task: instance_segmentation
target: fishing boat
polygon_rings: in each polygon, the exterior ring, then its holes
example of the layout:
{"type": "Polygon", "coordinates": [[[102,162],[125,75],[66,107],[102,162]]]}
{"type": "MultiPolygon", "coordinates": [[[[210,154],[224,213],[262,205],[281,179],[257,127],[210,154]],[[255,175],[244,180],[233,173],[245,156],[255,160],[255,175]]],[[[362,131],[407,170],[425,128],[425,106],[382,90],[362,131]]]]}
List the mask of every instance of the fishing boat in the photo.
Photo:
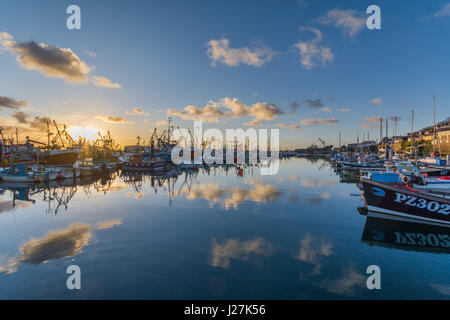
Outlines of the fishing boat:
{"type": "Polygon", "coordinates": [[[37,173],[32,171],[28,169],[28,167],[26,163],[13,164],[13,165],[10,169],[4,170],[0,173],[0,177],[3,181],[12,182],[36,182],[43,181],[45,174],[43,173],[37,173]]]}
{"type": "Polygon", "coordinates": [[[430,184],[436,185],[437,184],[443,185],[450,184],[450,179],[446,176],[436,175],[430,176],[425,172],[423,170],[412,164],[407,162],[393,163],[388,162],[386,165],[386,170],[380,171],[371,171],[369,170],[361,172],[361,177],[369,180],[386,183],[410,183],[415,184],[421,186],[426,186],[430,184]]]}
{"type": "Polygon", "coordinates": [[[48,151],[43,153],[40,157],[40,161],[45,164],[48,165],[69,166],[73,166],[77,159],[80,153],[80,149],[75,149],[69,148],[71,149],[57,149],[48,151]]]}
{"type": "Polygon", "coordinates": [[[80,175],[81,177],[92,176],[100,173],[101,169],[100,165],[97,165],[93,163],[93,159],[91,158],[85,158],[87,159],[77,161],[73,166],[75,169],[80,171],[80,175]]]}
{"type": "Polygon", "coordinates": [[[81,173],[80,169],[74,168],[60,168],[59,174],[60,172],[60,177],[64,179],[72,179],[80,177],[81,173]]]}
{"type": "Polygon", "coordinates": [[[124,162],[121,169],[128,171],[142,171],[157,172],[161,172],[165,170],[165,163],[163,159],[155,157],[150,159],[146,161],[143,161],[142,154],[132,154],[128,156],[128,161],[124,162]]]}
{"type": "Polygon", "coordinates": [[[447,163],[445,159],[441,159],[436,157],[426,157],[422,159],[419,159],[418,161],[419,163],[428,165],[445,166],[446,166],[447,163]]]}
{"type": "Polygon", "coordinates": [[[412,187],[407,184],[391,184],[383,183],[362,178],[361,180],[365,202],[369,211],[381,213],[392,216],[418,219],[430,223],[450,225],[450,189],[444,188],[426,188],[412,187]]]}

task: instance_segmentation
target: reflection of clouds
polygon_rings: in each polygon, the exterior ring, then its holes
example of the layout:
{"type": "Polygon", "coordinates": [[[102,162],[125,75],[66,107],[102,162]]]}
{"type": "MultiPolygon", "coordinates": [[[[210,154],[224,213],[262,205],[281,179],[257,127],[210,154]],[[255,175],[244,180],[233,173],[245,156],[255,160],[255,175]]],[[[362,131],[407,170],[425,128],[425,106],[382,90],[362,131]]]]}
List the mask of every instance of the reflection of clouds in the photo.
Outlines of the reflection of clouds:
{"type": "Polygon", "coordinates": [[[115,226],[121,225],[123,221],[122,219],[118,219],[116,220],[106,221],[100,222],[95,225],[95,230],[102,230],[109,229],[115,226]]]}
{"type": "MultiPolygon", "coordinates": [[[[38,239],[32,238],[26,242],[19,250],[21,255],[7,259],[3,258],[0,262],[0,273],[12,273],[16,272],[20,264],[31,264],[35,265],[54,260],[75,256],[82,252],[82,248],[88,244],[92,236],[91,225],[78,222],[70,224],[66,229],[58,230],[52,230],[46,233],[43,237],[38,239]]],[[[105,230],[121,223],[121,220],[114,221],[109,221],[101,222],[96,225],[96,229],[105,230]]]]}
{"type": "Polygon", "coordinates": [[[23,208],[28,207],[32,204],[29,202],[17,202],[14,204],[12,200],[9,200],[5,201],[0,201],[0,213],[6,213],[16,208],[23,208]]]}
{"type": "Polygon", "coordinates": [[[19,262],[35,264],[45,263],[49,261],[67,257],[71,257],[80,253],[83,247],[88,244],[88,242],[92,235],[90,225],[81,223],[73,223],[68,228],[58,231],[49,231],[42,239],[36,239],[32,238],[23,245],[20,249],[21,255],[18,259],[19,262]]]}
{"type": "Polygon", "coordinates": [[[209,201],[212,207],[215,203],[220,203],[225,195],[227,190],[220,188],[219,184],[202,184],[193,188],[189,191],[186,190],[186,198],[190,200],[201,199],[205,199],[209,201]]]}
{"type": "Polygon", "coordinates": [[[319,188],[327,186],[336,186],[338,182],[339,181],[333,180],[326,180],[314,179],[305,178],[300,181],[301,186],[311,188],[319,188]]]}
{"type": "Polygon", "coordinates": [[[127,192],[126,195],[127,198],[135,198],[137,200],[142,199],[145,195],[145,193],[143,192],[127,192]]]}
{"type": "Polygon", "coordinates": [[[109,191],[120,191],[124,189],[129,187],[129,184],[123,182],[117,181],[116,181],[106,190],[109,191]]]}
{"type": "Polygon", "coordinates": [[[185,190],[180,193],[190,200],[201,199],[205,199],[210,202],[211,208],[215,203],[223,204],[226,210],[232,208],[237,209],[240,204],[245,201],[251,201],[259,203],[275,202],[282,193],[281,191],[278,191],[276,187],[271,185],[254,184],[254,188],[252,189],[230,188],[222,187],[218,184],[201,184],[194,187],[190,190],[185,190]]]}
{"type": "Polygon", "coordinates": [[[438,291],[440,294],[445,295],[450,295],[450,285],[436,284],[431,284],[430,286],[434,289],[438,291]]]}
{"type": "Polygon", "coordinates": [[[320,286],[330,292],[341,295],[349,296],[353,295],[356,287],[365,288],[366,278],[362,275],[358,273],[350,268],[348,268],[343,270],[341,279],[331,280],[324,280],[320,286]]]}
{"type": "Polygon", "coordinates": [[[307,234],[300,242],[300,248],[298,256],[295,258],[299,260],[314,265],[313,270],[310,275],[317,275],[321,273],[321,269],[322,265],[321,261],[323,257],[329,257],[332,253],[333,244],[325,239],[321,239],[320,242],[314,240],[311,234],[307,234]]]}
{"type": "Polygon", "coordinates": [[[259,185],[263,184],[262,180],[261,179],[250,177],[252,178],[246,178],[244,181],[245,184],[255,185],[259,185]]]}
{"type": "Polygon", "coordinates": [[[251,255],[257,255],[268,256],[272,255],[274,251],[271,245],[261,238],[255,238],[257,239],[246,241],[241,241],[237,239],[231,239],[227,240],[224,244],[218,244],[214,239],[212,249],[211,260],[210,264],[215,267],[228,268],[230,264],[230,260],[233,259],[248,260],[251,255]]]}
{"type": "Polygon", "coordinates": [[[322,200],[329,199],[331,196],[332,195],[328,192],[324,192],[318,195],[315,195],[307,199],[308,203],[314,205],[319,205],[324,201],[322,200]]]}
{"type": "Polygon", "coordinates": [[[297,204],[299,201],[300,200],[295,193],[292,193],[289,199],[290,202],[294,204],[297,204]]]}
{"type": "Polygon", "coordinates": [[[232,191],[232,196],[225,200],[225,208],[228,209],[232,206],[235,209],[237,209],[239,205],[244,201],[248,200],[260,203],[275,202],[282,193],[278,191],[274,186],[270,185],[256,185],[255,189],[249,190],[234,188],[232,191]]]}
{"type": "Polygon", "coordinates": [[[289,176],[281,177],[277,178],[277,182],[279,183],[288,182],[294,182],[299,180],[299,177],[294,175],[289,176]]]}

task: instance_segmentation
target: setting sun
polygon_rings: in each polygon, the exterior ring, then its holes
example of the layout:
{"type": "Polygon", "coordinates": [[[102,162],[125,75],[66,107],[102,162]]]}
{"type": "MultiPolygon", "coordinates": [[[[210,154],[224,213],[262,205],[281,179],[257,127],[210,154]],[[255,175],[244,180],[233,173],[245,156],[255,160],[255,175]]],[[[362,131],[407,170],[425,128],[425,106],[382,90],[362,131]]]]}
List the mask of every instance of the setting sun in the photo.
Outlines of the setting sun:
{"type": "Polygon", "coordinates": [[[89,126],[85,127],[79,126],[70,126],[67,130],[72,137],[77,141],[80,137],[87,140],[88,141],[92,140],[98,137],[98,133],[99,131],[102,135],[106,132],[104,130],[89,126]]]}

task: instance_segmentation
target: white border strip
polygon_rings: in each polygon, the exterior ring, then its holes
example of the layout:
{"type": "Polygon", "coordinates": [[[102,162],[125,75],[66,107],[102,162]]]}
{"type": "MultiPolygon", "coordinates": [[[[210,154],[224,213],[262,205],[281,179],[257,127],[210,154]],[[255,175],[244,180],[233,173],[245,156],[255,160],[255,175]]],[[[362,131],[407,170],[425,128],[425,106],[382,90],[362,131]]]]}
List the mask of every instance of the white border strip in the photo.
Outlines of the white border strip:
{"type": "Polygon", "coordinates": [[[396,211],[381,208],[368,205],[368,207],[369,211],[377,213],[382,213],[400,217],[411,218],[415,220],[426,221],[431,224],[435,225],[437,222],[437,225],[443,226],[450,226],[450,222],[428,218],[407,214],[396,211]]]}

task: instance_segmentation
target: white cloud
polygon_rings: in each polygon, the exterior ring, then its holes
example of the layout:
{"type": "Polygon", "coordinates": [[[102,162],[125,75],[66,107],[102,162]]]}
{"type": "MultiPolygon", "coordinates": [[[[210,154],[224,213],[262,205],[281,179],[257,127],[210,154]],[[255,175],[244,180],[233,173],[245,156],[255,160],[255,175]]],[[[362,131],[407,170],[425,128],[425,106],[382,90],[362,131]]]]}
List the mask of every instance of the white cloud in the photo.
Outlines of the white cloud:
{"type": "Polygon", "coordinates": [[[371,129],[378,128],[379,126],[380,121],[380,117],[374,116],[372,117],[368,117],[360,121],[364,122],[365,123],[361,125],[361,128],[367,129],[371,129]]]}
{"type": "Polygon", "coordinates": [[[301,123],[306,126],[318,125],[333,124],[337,124],[339,121],[337,119],[333,118],[328,119],[324,119],[318,118],[320,119],[307,119],[301,120],[301,123]]]}
{"type": "Polygon", "coordinates": [[[0,96],[0,111],[2,107],[4,107],[14,109],[19,109],[20,106],[28,106],[29,104],[27,101],[19,100],[5,96],[0,96]]]}
{"type": "Polygon", "coordinates": [[[168,123],[168,122],[164,120],[160,120],[156,122],[156,126],[160,127],[163,126],[167,125],[168,123]]]}
{"type": "Polygon", "coordinates": [[[450,3],[447,4],[434,14],[435,19],[436,18],[440,18],[449,17],[450,15],[450,3]]]}
{"type": "Polygon", "coordinates": [[[341,28],[343,33],[349,37],[353,38],[364,28],[365,24],[365,19],[363,14],[359,14],[356,10],[345,10],[336,8],[336,9],[331,10],[326,14],[322,16],[317,20],[324,25],[333,25],[336,27],[341,28]]]}
{"type": "Polygon", "coordinates": [[[96,116],[95,119],[102,120],[103,122],[115,124],[121,123],[126,124],[131,124],[135,123],[119,116],[104,115],[100,114],[96,116]]]}
{"type": "Polygon", "coordinates": [[[85,53],[89,56],[93,58],[97,57],[95,56],[97,55],[93,52],[88,50],[85,50],[85,53]]]}
{"type": "Polygon", "coordinates": [[[319,29],[302,27],[301,30],[305,30],[310,31],[315,34],[315,38],[311,40],[307,41],[301,41],[297,42],[294,46],[299,50],[300,56],[300,61],[303,66],[308,70],[312,69],[315,66],[320,63],[324,66],[334,60],[334,55],[329,47],[321,46],[320,44],[321,40],[322,42],[323,36],[319,29]]]}
{"type": "Polygon", "coordinates": [[[253,126],[261,124],[260,120],[274,120],[277,116],[285,113],[276,106],[276,105],[264,102],[260,102],[247,106],[235,98],[230,98],[226,97],[217,102],[211,101],[203,108],[190,105],[181,110],[168,109],[168,114],[175,115],[187,120],[200,120],[206,122],[219,122],[219,119],[238,118],[249,116],[254,117],[253,121],[247,123],[246,125],[251,125],[253,126]],[[259,122],[255,122],[254,120],[259,120],[259,122]]]}
{"type": "Polygon", "coordinates": [[[110,80],[104,77],[97,76],[93,76],[92,78],[91,76],[91,83],[95,85],[100,87],[111,88],[121,88],[121,86],[120,84],[116,82],[116,83],[111,82],[110,80]]]}
{"type": "Polygon", "coordinates": [[[88,75],[91,69],[69,48],[60,48],[56,46],[52,46],[42,43],[38,43],[32,40],[27,42],[16,42],[12,36],[5,32],[0,32],[0,44],[7,50],[17,56],[16,60],[23,68],[30,70],[37,70],[49,77],[62,78],[71,83],[88,83],[88,75]]]}
{"type": "Polygon", "coordinates": [[[374,104],[378,105],[382,105],[383,103],[381,98],[375,98],[371,100],[371,103],[374,104]]]}
{"type": "Polygon", "coordinates": [[[262,122],[259,120],[257,119],[253,119],[255,120],[244,122],[245,127],[246,126],[253,127],[257,127],[262,125],[262,122]]]}
{"type": "Polygon", "coordinates": [[[210,40],[207,44],[208,48],[206,53],[211,60],[211,65],[216,66],[218,62],[230,66],[237,66],[242,63],[256,67],[260,67],[267,62],[271,60],[274,54],[274,51],[267,47],[262,47],[251,49],[247,47],[241,48],[231,48],[229,39],[224,38],[219,40],[210,40]]]}
{"type": "Polygon", "coordinates": [[[130,115],[135,115],[150,116],[151,114],[150,112],[146,112],[140,108],[135,108],[131,111],[127,110],[126,109],[125,114],[130,115]]]}
{"type": "Polygon", "coordinates": [[[280,127],[287,128],[293,130],[299,130],[300,128],[299,126],[294,124],[288,125],[289,124],[278,123],[277,126],[280,127]]]}
{"type": "Polygon", "coordinates": [[[57,78],[62,78],[67,82],[73,84],[87,84],[90,82],[97,86],[112,88],[121,88],[120,83],[114,83],[104,77],[94,76],[90,76],[90,72],[95,68],[89,66],[83,61],[69,48],[62,48],[37,42],[32,40],[25,42],[17,42],[11,35],[6,32],[0,32],[0,43],[1,47],[16,56],[17,63],[27,70],[36,70],[48,77],[57,78]]]}

